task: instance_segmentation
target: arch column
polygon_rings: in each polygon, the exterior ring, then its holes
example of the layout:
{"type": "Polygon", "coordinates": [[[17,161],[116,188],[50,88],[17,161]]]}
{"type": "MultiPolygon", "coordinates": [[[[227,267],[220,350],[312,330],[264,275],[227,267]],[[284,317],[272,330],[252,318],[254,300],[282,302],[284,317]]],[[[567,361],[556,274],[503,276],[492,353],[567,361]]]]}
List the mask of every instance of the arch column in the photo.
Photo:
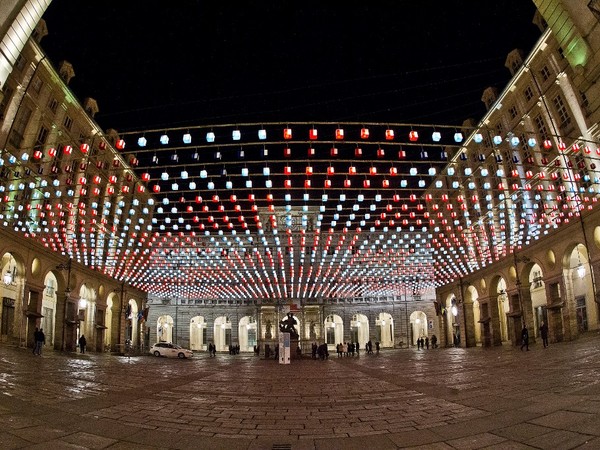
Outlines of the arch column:
{"type": "Polygon", "coordinates": [[[469,299],[465,299],[462,303],[462,310],[460,315],[463,319],[463,323],[459,325],[461,325],[461,329],[465,330],[461,334],[461,341],[465,347],[472,347],[476,346],[476,338],[474,326],[474,320],[473,301],[469,299]]]}
{"type": "Polygon", "coordinates": [[[486,297],[479,298],[480,305],[481,319],[480,321],[483,327],[483,346],[496,346],[501,345],[501,334],[498,301],[497,297],[491,296],[486,297]]]}
{"type": "Polygon", "coordinates": [[[545,279],[545,290],[547,306],[546,305],[548,325],[548,336],[550,342],[562,342],[564,339],[564,331],[562,310],[564,306],[564,302],[561,296],[561,277],[555,277],[550,279],[545,279]]]}

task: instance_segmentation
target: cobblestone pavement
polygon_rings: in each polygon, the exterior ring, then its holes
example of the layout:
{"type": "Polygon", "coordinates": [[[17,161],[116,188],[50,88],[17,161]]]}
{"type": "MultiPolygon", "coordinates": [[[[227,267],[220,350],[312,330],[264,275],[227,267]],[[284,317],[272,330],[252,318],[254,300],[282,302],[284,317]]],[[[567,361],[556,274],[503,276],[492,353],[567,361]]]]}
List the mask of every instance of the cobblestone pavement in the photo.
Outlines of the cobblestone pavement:
{"type": "Polygon", "coordinates": [[[385,350],[378,354],[338,359],[334,352],[328,361],[294,360],[288,366],[249,355],[218,355],[215,359],[199,353],[191,360],[166,359],[149,356],[126,357],[97,354],[67,354],[46,351],[42,357],[32,355],[31,349],[0,346],[0,449],[38,449],[149,449],[158,448],[181,449],[369,449],[382,450],[402,448],[423,449],[600,449],[600,335],[591,333],[576,341],[551,345],[546,349],[534,344],[528,353],[513,347],[421,350],[411,349],[385,350]]]}

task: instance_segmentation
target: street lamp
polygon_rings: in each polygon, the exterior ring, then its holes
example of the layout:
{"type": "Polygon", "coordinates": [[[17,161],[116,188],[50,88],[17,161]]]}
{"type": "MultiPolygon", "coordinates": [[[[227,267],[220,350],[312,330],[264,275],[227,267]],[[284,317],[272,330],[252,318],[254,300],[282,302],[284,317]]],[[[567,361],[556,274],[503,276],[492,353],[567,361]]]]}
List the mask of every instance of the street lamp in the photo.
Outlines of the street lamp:
{"type": "Polygon", "coordinates": [[[65,351],[66,330],[67,322],[67,308],[69,296],[71,291],[70,286],[71,274],[72,264],[72,260],[70,256],[66,264],[62,263],[55,267],[59,270],[67,270],[67,275],[66,286],[64,292],[65,296],[64,303],[64,312],[62,332],[62,336],[61,351],[65,351]]]}

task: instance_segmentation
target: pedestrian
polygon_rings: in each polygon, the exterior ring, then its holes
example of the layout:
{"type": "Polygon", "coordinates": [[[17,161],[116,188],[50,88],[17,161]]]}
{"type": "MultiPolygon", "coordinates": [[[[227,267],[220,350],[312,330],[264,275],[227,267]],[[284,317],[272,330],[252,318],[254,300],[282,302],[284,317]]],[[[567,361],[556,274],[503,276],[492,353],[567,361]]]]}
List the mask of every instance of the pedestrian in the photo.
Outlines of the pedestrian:
{"type": "Polygon", "coordinates": [[[417,340],[417,349],[420,350],[421,346],[421,341],[419,337],[417,340]]]}
{"type": "Polygon", "coordinates": [[[357,355],[358,357],[360,354],[360,345],[358,341],[357,340],[355,347],[357,355]]]}
{"type": "Polygon", "coordinates": [[[378,341],[377,340],[375,344],[376,348],[376,354],[379,354],[380,348],[380,342],[378,341]]]}
{"type": "Polygon", "coordinates": [[[38,332],[36,344],[37,356],[41,356],[43,346],[45,345],[45,335],[42,328],[40,328],[38,332]]]}
{"type": "Polygon", "coordinates": [[[426,349],[429,349],[429,337],[425,337],[425,345],[426,349]]]}
{"type": "Polygon", "coordinates": [[[80,353],[84,354],[87,342],[85,336],[82,334],[79,339],[78,342],[80,350],[80,353]]]}
{"type": "Polygon", "coordinates": [[[542,321],[539,329],[543,344],[543,347],[546,348],[548,347],[548,328],[547,324],[543,321],[542,321]]]}
{"type": "Polygon", "coordinates": [[[523,350],[524,346],[528,352],[529,350],[528,346],[529,342],[529,335],[528,330],[526,325],[524,325],[521,333],[522,343],[522,344],[520,349],[523,350]]]}
{"type": "Polygon", "coordinates": [[[432,335],[431,340],[432,348],[437,348],[437,339],[436,335],[432,335]]]}

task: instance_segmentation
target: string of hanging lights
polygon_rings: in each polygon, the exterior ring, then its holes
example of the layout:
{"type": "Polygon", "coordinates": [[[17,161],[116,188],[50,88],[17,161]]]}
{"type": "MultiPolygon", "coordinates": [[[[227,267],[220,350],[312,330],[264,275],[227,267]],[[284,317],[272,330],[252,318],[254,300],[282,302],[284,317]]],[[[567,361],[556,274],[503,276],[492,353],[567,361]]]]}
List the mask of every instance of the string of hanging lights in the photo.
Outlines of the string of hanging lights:
{"type": "Polygon", "coordinates": [[[104,136],[84,143],[66,142],[49,149],[22,149],[20,154],[1,153],[0,223],[84,264],[152,293],[192,299],[224,298],[251,299],[378,297],[396,295],[407,286],[419,292],[446,284],[508,256],[596,206],[600,179],[596,166],[600,155],[596,142],[526,132],[502,136],[485,129],[461,130],[445,125],[350,123],[297,123],[231,124],[125,132],[112,141],[104,136]]]}

